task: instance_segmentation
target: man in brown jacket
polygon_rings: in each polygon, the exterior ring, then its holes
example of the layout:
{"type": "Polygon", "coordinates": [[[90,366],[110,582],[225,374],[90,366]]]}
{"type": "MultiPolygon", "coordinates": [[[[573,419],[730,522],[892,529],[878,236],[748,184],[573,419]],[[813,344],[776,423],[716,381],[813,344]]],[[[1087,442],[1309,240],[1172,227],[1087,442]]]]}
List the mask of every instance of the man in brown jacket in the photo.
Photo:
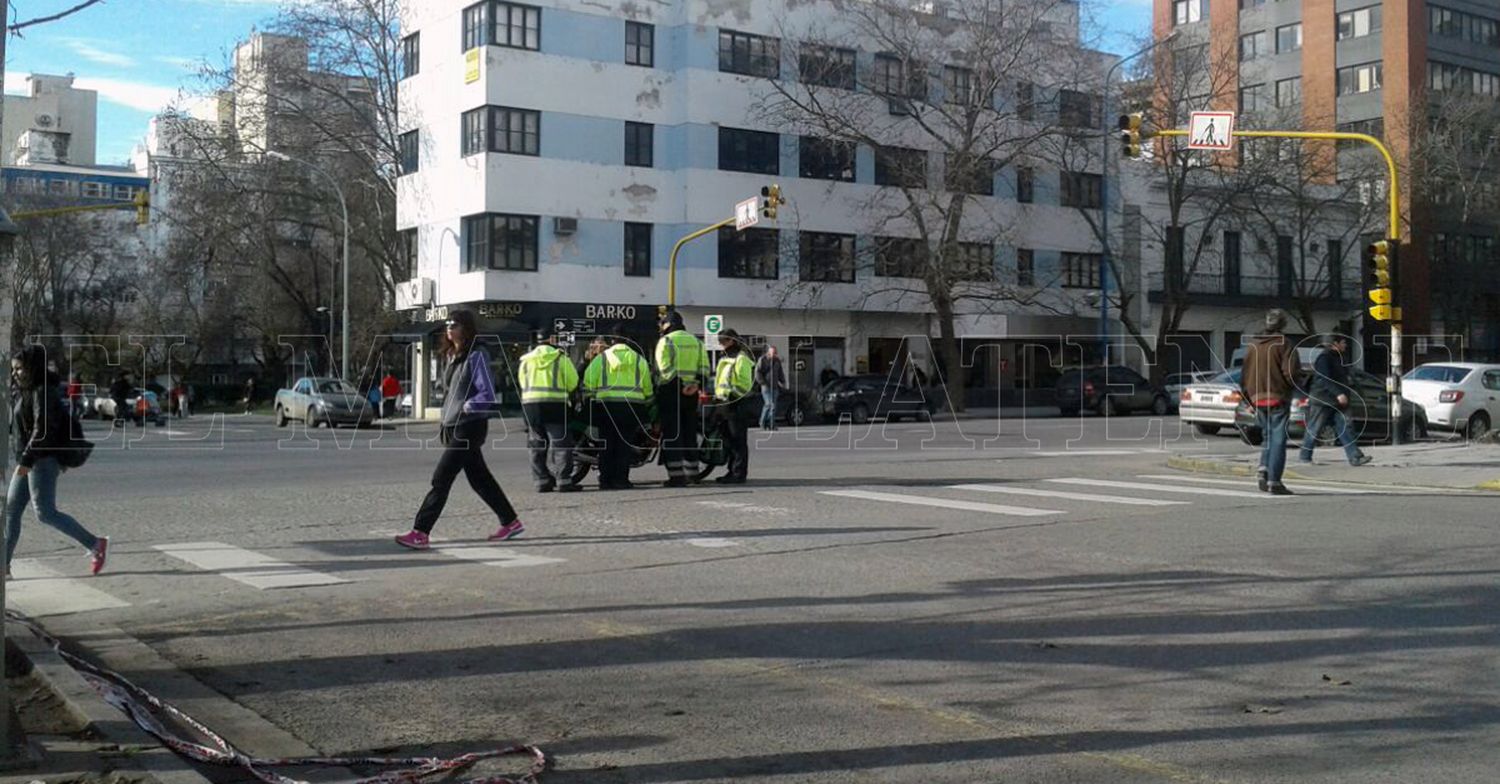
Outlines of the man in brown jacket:
{"type": "Polygon", "coordinates": [[[1282,482],[1286,459],[1290,402],[1296,387],[1300,369],[1297,352],[1289,343],[1283,333],[1287,320],[1285,313],[1279,309],[1272,309],[1265,316],[1265,333],[1254,340],[1247,349],[1242,372],[1242,387],[1247,400],[1253,406],[1262,437],[1262,453],[1258,476],[1259,490],[1277,495],[1292,495],[1282,482]]]}

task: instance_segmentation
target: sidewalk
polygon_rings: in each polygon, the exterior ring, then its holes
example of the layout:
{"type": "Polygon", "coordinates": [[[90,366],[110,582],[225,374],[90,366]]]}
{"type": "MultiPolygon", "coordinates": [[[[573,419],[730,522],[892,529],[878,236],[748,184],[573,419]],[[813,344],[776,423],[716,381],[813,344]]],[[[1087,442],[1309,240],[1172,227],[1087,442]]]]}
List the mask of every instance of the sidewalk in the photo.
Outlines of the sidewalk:
{"type": "MultiPolygon", "coordinates": [[[[1365,447],[1364,451],[1375,459],[1373,463],[1357,468],[1348,465],[1337,447],[1319,447],[1313,466],[1298,463],[1295,447],[1288,451],[1286,478],[1332,482],[1345,484],[1428,488],[1448,490],[1488,490],[1500,492],[1500,446],[1489,444],[1470,444],[1448,442],[1365,447]]],[[[1258,451],[1225,455],[1175,454],[1169,457],[1168,466],[1182,471],[1237,476],[1254,476],[1259,463],[1258,451]]]]}

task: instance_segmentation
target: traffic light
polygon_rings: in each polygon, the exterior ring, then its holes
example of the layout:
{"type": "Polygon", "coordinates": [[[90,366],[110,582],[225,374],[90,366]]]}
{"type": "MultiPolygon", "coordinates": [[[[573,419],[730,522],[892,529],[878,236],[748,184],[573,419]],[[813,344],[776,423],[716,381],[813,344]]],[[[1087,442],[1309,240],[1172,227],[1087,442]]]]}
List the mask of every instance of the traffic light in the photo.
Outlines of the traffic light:
{"type": "Polygon", "coordinates": [[[136,209],[136,219],[138,225],[145,225],[149,222],[150,210],[150,203],[149,192],[145,189],[141,189],[136,192],[133,202],[136,209]]]}
{"type": "Polygon", "coordinates": [[[1397,261],[1399,244],[1391,240],[1379,240],[1366,247],[1371,260],[1372,285],[1367,295],[1372,304],[1368,309],[1369,314],[1377,321],[1390,321],[1399,319],[1399,309],[1394,306],[1394,299],[1391,284],[1397,261]]]}
{"type": "Polygon", "coordinates": [[[761,187],[761,194],[762,198],[761,211],[762,217],[769,220],[776,220],[778,207],[786,203],[781,194],[780,186],[776,184],[761,187]]]}
{"type": "Polygon", "coordinates": [[[1141,154],[1141,129],[1144,116],[1140,113],[1124,114],[1119,117],[1118,125],[1121,133],[1120,139],[1122,147],[1122,156],[1126,158],[1139,158],[1141,154]]]}

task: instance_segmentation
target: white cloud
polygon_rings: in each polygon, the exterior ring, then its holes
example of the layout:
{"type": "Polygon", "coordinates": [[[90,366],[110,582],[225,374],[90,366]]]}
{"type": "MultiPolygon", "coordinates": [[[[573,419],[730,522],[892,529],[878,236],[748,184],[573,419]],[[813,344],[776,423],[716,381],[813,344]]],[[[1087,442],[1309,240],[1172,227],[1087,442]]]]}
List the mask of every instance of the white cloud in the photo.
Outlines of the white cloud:
{"type": "Polygon", "coordinates": [[[138,62],[133,58],[123,54],[102,49],[83,39],[69,38],[71,39],[63,39],[63,43],[75,53],[84,59],[98,64],[126,68],[134,68],[138,62]]]}
{"type": "MultiPolygon", "coordinates": [[[[73,83],[76,88],[97,91],[101,100],[140,111],[154,113],[161,111],[176,101],[179,95],[179,88],[121,79],[78,76],[73,83]]],[[[25,84],[30,74],[22,72],[6,72],[5,77],[7,91],[25,95],[25,84]]]]}

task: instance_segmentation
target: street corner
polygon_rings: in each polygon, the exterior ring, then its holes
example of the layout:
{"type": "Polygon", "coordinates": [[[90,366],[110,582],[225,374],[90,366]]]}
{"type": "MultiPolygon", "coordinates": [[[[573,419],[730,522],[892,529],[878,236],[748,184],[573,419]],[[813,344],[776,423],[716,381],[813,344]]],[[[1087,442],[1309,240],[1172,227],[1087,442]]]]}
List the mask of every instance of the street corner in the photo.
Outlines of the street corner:
{"type": "Polygon", "coordinates": [[[1183,472],[1245,477],[1254,475],[1256,467],[1256,460],[1254,456],[1233,455],[1191,455],[1184,453],[1169,454],[1166,464],[1170,468],[1183,472]]]}

